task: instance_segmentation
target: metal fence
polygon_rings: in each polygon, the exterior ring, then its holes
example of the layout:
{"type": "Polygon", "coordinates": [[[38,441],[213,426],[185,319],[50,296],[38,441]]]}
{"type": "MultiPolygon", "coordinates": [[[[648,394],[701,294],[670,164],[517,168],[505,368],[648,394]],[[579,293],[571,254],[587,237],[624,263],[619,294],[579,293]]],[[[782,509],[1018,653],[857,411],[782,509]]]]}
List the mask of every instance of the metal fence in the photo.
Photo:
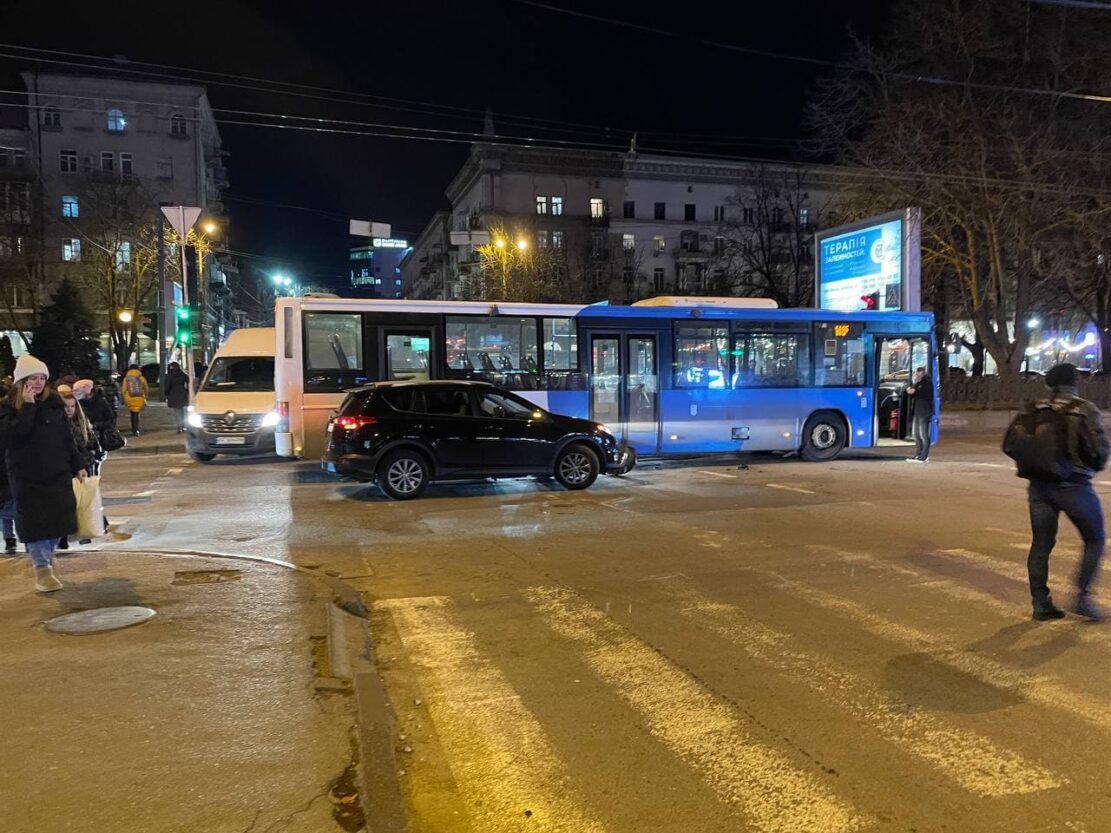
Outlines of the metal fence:
{"type": "MultiPolygon", "coordinates": [[[[998,410],[1021,408],[1024,404],[1048,396],[1048,390],[1041,378],[1002,378],[985,376],[942,379],[940,386],[940,395],[943,408],[998,410]]],[[[1079,388],[1079,394],[1103,409],[1111,408],[1111,375],[1082,379],[1079,388]]]]}

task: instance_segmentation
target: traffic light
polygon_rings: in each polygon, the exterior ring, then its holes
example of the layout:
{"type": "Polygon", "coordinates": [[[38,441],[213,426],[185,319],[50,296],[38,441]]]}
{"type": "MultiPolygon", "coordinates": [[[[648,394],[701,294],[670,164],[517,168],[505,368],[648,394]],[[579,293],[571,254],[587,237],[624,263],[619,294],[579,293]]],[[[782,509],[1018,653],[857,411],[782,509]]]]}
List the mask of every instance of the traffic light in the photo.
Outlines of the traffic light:
{"type": "Polygon", "coordinates": [[[864,305],[863,309],[867,311],[874,311],[879,310],[880,291],[876,291],[869,294],[860,296],[864,305]]]}
{"type": "Polygon", "coordinates": [[[142,316],[141,323],[142,332],[152,341],[157,342],[159,334],[158,317],[156,313],[151,313],[146,315],[142,316]]]}
{"type": "Polygon", "coordinates": [[[178,306],[175,311],[175,321],[176,325],[175,342],[179,343],[186,346],[190,345],[192,340],[192,309],[188,306],[178,306]]]}

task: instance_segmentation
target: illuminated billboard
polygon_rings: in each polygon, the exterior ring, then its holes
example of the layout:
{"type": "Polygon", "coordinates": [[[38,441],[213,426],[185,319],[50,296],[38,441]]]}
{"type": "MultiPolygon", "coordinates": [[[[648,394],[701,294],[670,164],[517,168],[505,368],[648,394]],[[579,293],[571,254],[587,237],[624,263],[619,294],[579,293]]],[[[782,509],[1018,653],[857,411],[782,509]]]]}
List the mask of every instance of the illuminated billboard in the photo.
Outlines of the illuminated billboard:
{"type": "Polygon", "coordinates": [[[829,229],[815,235],[815,300],[818,308],[844,312],[864,310],[920,310],[920,226],[918,209],[907,209],[870,218],[861,222],[829,229]]]}

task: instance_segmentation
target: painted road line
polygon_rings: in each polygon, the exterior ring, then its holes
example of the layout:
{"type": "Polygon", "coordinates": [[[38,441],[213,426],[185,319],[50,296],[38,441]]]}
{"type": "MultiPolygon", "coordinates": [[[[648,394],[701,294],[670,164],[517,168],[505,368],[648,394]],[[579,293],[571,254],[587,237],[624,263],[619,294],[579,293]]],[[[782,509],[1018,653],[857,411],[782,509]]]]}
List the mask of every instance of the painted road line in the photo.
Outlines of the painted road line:
{"type": "Polygon", "coordinates": [[[1032,793],[1059,787],[1063,782],[1051,772],[1010,751],[996,747],[989,739],[951,726],[925,711],[891,696],[866,679],[839,669],[821,658],[790,648],[790,637],[751,619],[739,607],[700,599],[693,590],[673,581],[682,614],[696,624],[721,636],[753,658],[820,695],[824,701],[852,715],[859,723],[874,728],[884,739],[932,765],[977,796],[992,797],[1032,793]]]}
{"type": "MultiPolygon", "coordinates": [[[[937,551],[942,555],[955,556],[1024,584],[1028,584],[1028,572],[1025,564],[1021,564],[1011,561],[992,557],[982,553],[962,548],[951,548],[937,551]]],[[[1028,550],[1030,545],[1021,545],[1022,550],[1028,550]]]]}
{"type": "Polygon", "coordinates": [[[699,473],[705,474],[722,478],[735,479],[736,475],[732,474],[717,472],[706,470],[698,470],[699,473]]]}
{"type": "Polygon", "coordinates": [[[724,802],[735,807],[749,819],[753,827],[765,833],[835,833],[858,829],[866,821],[827,789],[817,777],[793,765],[782,753],[754,739],[739,714],[705,687],[577,595],[562,588],[534,587],[525,592],[555,632],[581,646],[592,669],[644,718],[651,734],[697,771],[724,802]]]}
{"type": "Polygon", "coordinates": [[[472,634],[457,622],[450,601],[444,597],[392,599],[375,603],[376,608],[391,612],[402,641],[418,671],[436,730],[447,751],[450,767],[470,814],[474,830],[493,833],[514,833],[522,829],[522,808],[529,808],[528,828],[557,833],[604,833],[605,827],[589,816],[567,787],[568,774],[551,747],[543,729],[502,674],[477,648],[472,634]]]}
{"type": "Polygon", "coordinates": [[[817,493],[815,491],[793,486],[773,483],[767,483],[766,486],[770,488],[812,495],[817,493]]]}
{"type": "Polygon", "coordinates": [[[1010,691],[1018,697],[1050,709],[1062,711],[1107,733],[1111,733],[1111,706],[1105,701],[1073,690],[1045,675],[1039,675],[998,662],[980,654],[969,652],[965,646],[954,644],[932,632],[891,620],[855,601],[811,587],[772,571],[756,571],[773,578],[784,589],[799,599],[845,617],[855,625],[879,637],[925,654],[934,661],[956,669],[991,686],[1010,691]]]}

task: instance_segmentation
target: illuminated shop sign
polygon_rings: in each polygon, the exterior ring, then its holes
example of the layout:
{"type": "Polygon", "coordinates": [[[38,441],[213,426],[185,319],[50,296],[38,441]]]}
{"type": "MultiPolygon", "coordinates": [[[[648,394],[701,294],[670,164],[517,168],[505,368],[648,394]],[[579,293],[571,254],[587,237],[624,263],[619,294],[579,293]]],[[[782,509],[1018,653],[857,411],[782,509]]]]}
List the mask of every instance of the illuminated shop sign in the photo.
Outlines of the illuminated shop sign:
{"type": "Polygon", "coordinates": [[[889,311],[894,310],[918,310],[920,306],[920,234],[919,213],[917,209],[902,211],[868,219],[860,223],[827,230],[815,235],[816,279],[815,294],[818,308],[847,312],[863,310],[889,311]]]}

